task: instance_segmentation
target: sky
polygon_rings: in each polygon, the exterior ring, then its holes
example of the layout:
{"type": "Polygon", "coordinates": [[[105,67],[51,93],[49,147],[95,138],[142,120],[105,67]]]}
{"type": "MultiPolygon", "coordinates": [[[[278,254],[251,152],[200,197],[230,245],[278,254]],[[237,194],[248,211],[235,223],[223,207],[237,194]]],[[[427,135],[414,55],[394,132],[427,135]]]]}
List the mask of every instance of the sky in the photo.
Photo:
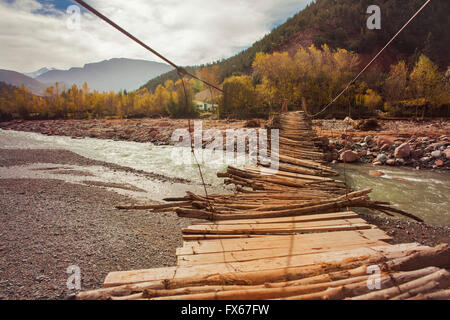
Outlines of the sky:
{"type": "MultiPolygon", "coordinates": [[[[229,57],[250,46],[274,28],[305,7],[311,0],[122,0],[85,0],[89,4],[157,51],[179,65],[194,65],[206,63],[229,57]]],[[[44,67],[63,69],[74,67],[81,67],[85,64],[113,58],[128,58],[161,61],[150,53],[83,8],[78,16],[76,9],[67,11],[70,6],[77,5],[73,0],[0,0],[0,69],[14,70],[20,72],[31,72],[44,67]]]]}

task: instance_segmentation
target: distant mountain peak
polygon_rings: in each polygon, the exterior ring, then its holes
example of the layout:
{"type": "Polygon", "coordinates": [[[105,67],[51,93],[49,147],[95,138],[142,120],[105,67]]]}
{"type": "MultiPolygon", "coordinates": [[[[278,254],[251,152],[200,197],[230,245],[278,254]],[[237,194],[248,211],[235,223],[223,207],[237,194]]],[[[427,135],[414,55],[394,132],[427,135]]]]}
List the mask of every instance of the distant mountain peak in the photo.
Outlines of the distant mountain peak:
{"type": "Polygon", "coordinates": [[[45,67],[41,68],[40,69],[33,72],[28,73],[24,73],[24,75],[25,75],[32,78],[36,78],[41,75],[47,73],[45,72],[56,70],[56,68],[52,68],[45,67]]]}
{"type": "Polygon", "coordinates": [[[48,71],[35,78],[39,81],[50,85],[56,82],[64,83],[68,86],[75,84],[79,86],[86,82],[91,89],[99,91],[116,91],[125,90],[129,91],[137,89],[149,80],[169,71],[173,68],[167,64],[153,61],[123,58],[114,58],[98,62],[88,63],[81,67],[73,67],[68,70],[56,70],[48,71]]]}
{"type": "Polygon", "coordinates": [[[21,87],[23,85],[34,94],[43,96],[47,86],[44,84],[26,75],[14,71],[6,70],[0,70],[0,81],[17,87],[21,87]]]}

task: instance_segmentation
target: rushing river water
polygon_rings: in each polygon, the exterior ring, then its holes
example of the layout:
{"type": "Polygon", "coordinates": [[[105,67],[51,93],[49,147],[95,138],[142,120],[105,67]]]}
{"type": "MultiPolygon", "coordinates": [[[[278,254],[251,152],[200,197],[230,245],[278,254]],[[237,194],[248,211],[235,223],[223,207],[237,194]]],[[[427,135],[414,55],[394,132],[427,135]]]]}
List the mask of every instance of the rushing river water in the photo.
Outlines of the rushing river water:
{"type": "MultiPolygon", "coordinates": [[[[183,153],[179,148],[168,146],[156,146],[150,143],[143,143],[95,139],[91,138],[75,139],[68,137],[50,136],[34,133],[0,130],[0,148],[20,149],[25,148],[35,148],[66,149],[88,158],[117,164],[148,172],[157,173],[172,177],[184,178],[196,182],[200,182],[198,168],[194,161],[187,162],[182,159],[192,160],[189,151],[183,153]]],[[[450,225],[450,172],[418,171],[407,168],[375,167],[368,165],[346,165],[345,169],[347,183],[352,187],[360,189],[365,188],[372,188],[371,198],[375,200],[388,201],[400,209],[414,214],[422,218],[429,224],[450,225]],[[374,177],[369,175],[369,170],[377,170],[386,174],[381,177],[374,177]]],[[[204,156],[201,162],[203,175],[207,183],[216,188],[221,188],[223,180],[216,177],[217,172],[225,169],[228,163],[233,159],[233,165],[242,165],[250,161],[241,155],[236,159],[229,158],[223,162],[221,153],[212,153],[204,156]]],[[[137,187],[145,187],[139,184],[140,179],[136,179],[133,184],[137,187]]],[[[339,165],[337,169],[343,172],[343,166],[339,165]]]]}
{"type": "MultiPolygon", "coordinates": [[[[438,225],[450,225],[450,171],[440,171],[416,170],[411,168],[381,167],[375,167],[371,165],[349,165],[345,165],[346,181],[352,188],[359,189],[372,188],[370,195],[371,200],[388,201],[393,205],[398,208],[422,218],[426,223],[438,225]],[[376,170],[385,174],[378,177],[369,175],[369,170],[376,170]]],[[[343,176],[344,170],[343,165],[339,165],[337,168],[343,176]]]]}

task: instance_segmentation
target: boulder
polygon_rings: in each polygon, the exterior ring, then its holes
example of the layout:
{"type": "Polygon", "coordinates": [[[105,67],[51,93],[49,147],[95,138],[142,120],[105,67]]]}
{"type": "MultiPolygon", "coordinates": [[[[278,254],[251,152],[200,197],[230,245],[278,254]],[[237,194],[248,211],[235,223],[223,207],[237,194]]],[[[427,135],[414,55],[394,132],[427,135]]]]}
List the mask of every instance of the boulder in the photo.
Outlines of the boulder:
{"type": "Polygon", "coordinates": [[[358,154],[352,151],[348,150],[341,153],[340,158],[340,160],[347,163],[356,162],[358,159],[358,154]]]}
{"type": "Polygon", "coordinates": [[[391,165],[391,166],[395,165],[395,160],[393,159],[389,159],[386,161],[386,165],[391,165]]]}
{"type": "Polygon", "coordinates": [[[447,159],[450,159],[450,148],[449,148],[445,150],[444,149],[443,153],[447,159]]]}
{"type": "Polygon", "coordinates": [[[376,156],[377,161],[378,161],[382,163],[385,163],[387,160],[388,159],[386,155],[384,154],[380,154],[376,156]]]}
{"type": "Polygon", "coordinates": [[[394,141],[391,137],[385,136],[379,136],[377,140],[377,146],[380,147],[386,144],[391,145],[389,146],[394,145],[394,141]]]}
{"type": "Polygon", "coordinates": [[[421,158],[423,154],[423,150],[421,149],[416,149],[411,152],[411,155],[413,159],[417,160],[421,158]]]}
{"type": "Polygon", "coordinates": [[[389,150],[391,146],[389,144],[385,144],[379,149],[382,151],[388,151],[389,150]]]}
{"type": "Polygon", "coordinates": [[[365,135],[364,142],[366,143],[370,143],[368,142],[372,141],[373,137],[372,135],[367,135],[366,137],[365,135]]]}
{"type": "Polygon", "coordinates": [[[435,161],[434,165],[437,167],[442,167],[444,164],[443,160],[439,159],[435,161]]]}
{"type": "Polygon", "coordinates": [[[395,149],[394,156],[397,158],[406,158],[410,156],[411,151],[410,147],[408,143],[404,143],[395,149]]]}
{"type": "Polygon", "coordinates": [[[369,173],[370,176],[384,176],[385,174],[383,172],[376,170],[370,170],[369,173]]]}
{"type": "Polygon", "coordinates": [[[432,152],[431,151],[431,156],[435,158],[439,158],[441,155],[441,151],[437,150],[432,152]]]}

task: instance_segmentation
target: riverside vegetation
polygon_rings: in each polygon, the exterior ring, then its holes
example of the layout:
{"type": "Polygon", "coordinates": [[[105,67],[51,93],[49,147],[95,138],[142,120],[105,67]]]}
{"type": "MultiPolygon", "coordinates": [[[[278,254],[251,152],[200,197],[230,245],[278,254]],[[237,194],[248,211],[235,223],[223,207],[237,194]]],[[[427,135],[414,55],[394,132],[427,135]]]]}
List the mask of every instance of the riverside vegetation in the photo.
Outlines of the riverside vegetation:
{"type": "MultiPolygon", "coordinates": [[[[234,75],[227,78],[220,84],[220,69],[216,66],[203,67],[197,75],[224,89],[220,96],[218,90],[211,90],[206,100],[213,103],[218,102],[217,117],[224,118],[244,118],[265,117],[281,111],[282,106],[292,109],[297,109],[305,103],[311,113],[316,112],[341,91],[354,76],[360,61],[358,54],[342,49],[333,50],[324,44],[320,49],[313,46],[298,49],[293,56],[287,52],[276,52],[272,54],[258,53],[252,65],[254,72],[250,75],[234,75]]],[[[173,118],[198,117],[199,113],[194,102],[196,93],[207,90],[199,81],[192,79],[180,79],[175,82],[169,80],[163,85],[159,85],[153,92],[145,88],[130,92],[122,91],[118,93],[91,91],[86,83],[80,89],[75,85],[68,88],[57,83],[47,89],[44,97],[32,95],[24,86],[17,88],[0,83],[0,120],[23,119],[74,119],[97,118],[133,118],[169,116],[173,118]]],[[[330,109],[321,116],[327,117],[344,116],[348,114],[361,117],[375,115],[384,111],[395,116],[448,116],[450,111],[450,69],[443,73],[426,55],[421,55],[412,69],[408,70],[407,64],[403,61],[391,66],[389,74],[366,75],[342,95],[330,109]]]]}

